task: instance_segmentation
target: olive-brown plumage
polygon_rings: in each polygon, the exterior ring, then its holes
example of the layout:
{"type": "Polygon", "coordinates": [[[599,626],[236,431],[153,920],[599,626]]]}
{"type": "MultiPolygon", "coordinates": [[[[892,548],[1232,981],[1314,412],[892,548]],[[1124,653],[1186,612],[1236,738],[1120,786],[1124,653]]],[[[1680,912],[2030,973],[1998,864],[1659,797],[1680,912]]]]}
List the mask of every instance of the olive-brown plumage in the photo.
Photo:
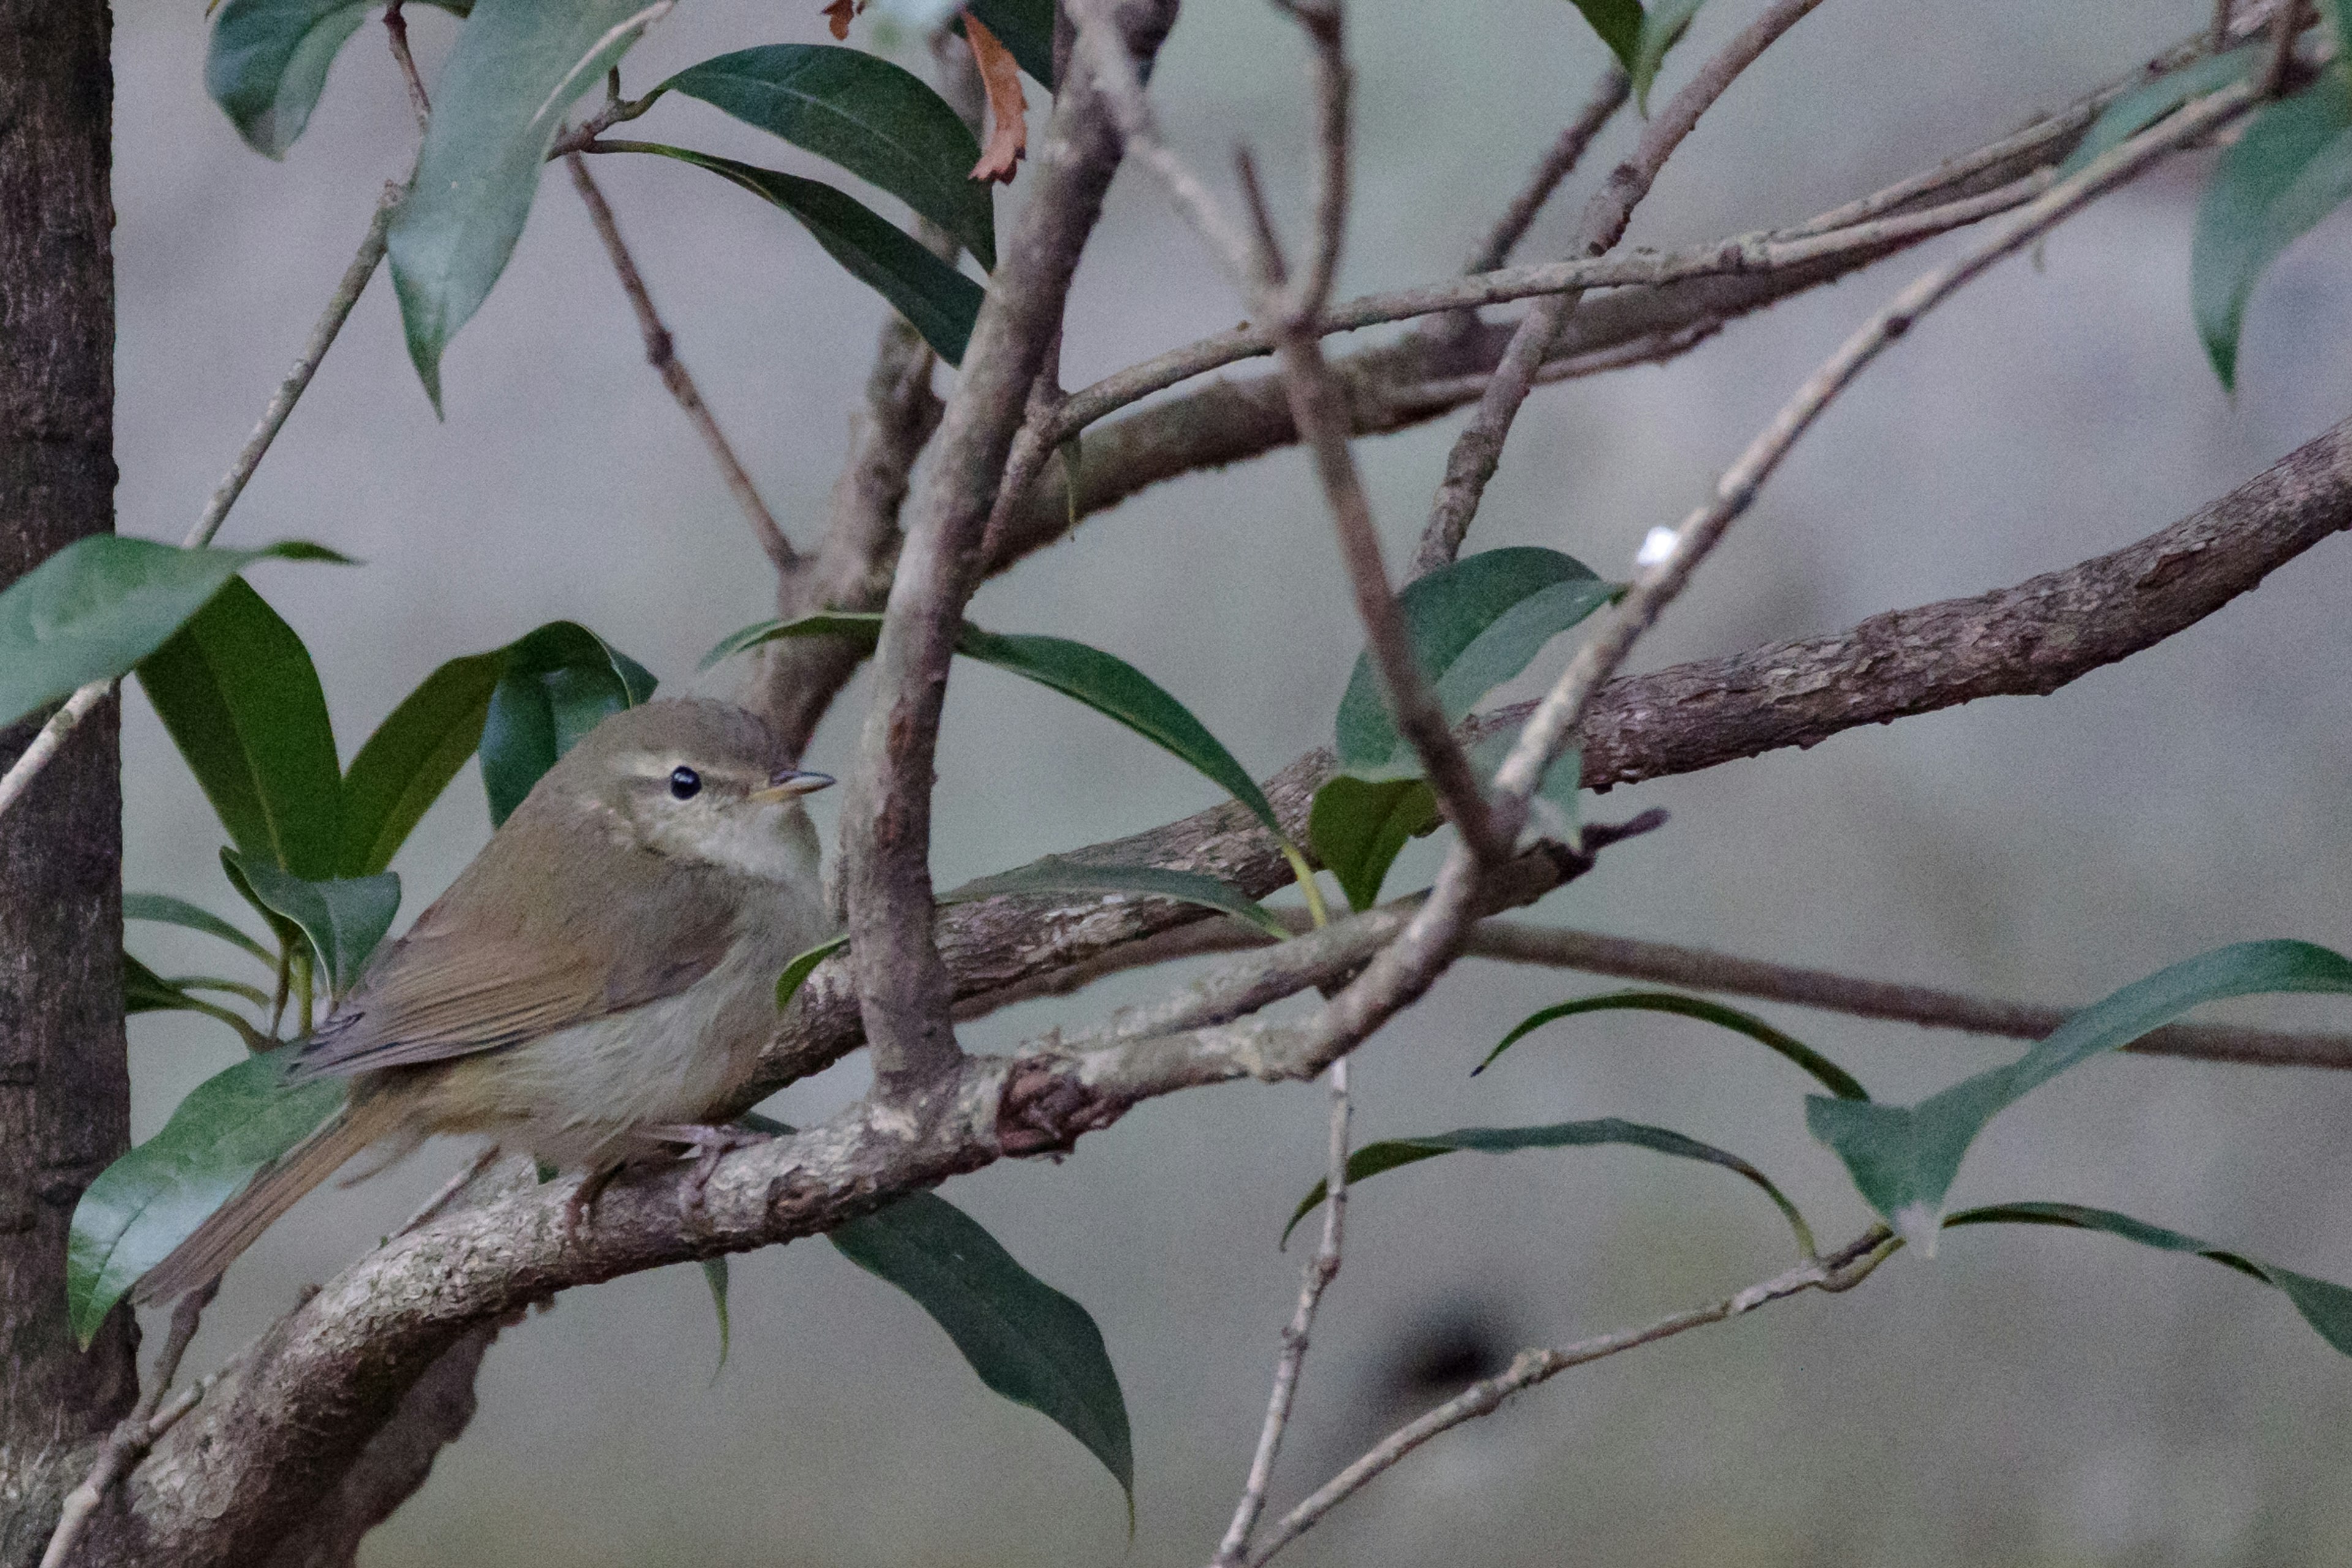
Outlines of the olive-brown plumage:
{"type": "Polygon", "coordinates": [[[773,984],[785,963],[827,933],[815,833],[796,798],[832,781],[792,769],[765,724],[740,708],[698,699],[651,702],[605,720],[549,771],[441,898],[383,953],[297,1053],[291,1077],[352,1079],[350,1106],[219,1211],[139,1283],[137,1300],[165,1300],[210,1281],[278,1215],[365,1146],[386,1143],[388,1163],[436,1133],[480,1133],[562,1167],[600,1173],[655,1146],[650,1131],[705,1121],[747,1083],[774,1022],[773,984]]]}

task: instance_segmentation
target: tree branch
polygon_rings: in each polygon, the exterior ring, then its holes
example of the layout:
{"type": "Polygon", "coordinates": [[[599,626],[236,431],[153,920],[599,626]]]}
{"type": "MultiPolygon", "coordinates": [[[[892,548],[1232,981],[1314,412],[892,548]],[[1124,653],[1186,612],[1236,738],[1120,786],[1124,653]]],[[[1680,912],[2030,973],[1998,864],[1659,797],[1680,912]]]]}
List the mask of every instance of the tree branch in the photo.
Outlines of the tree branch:
{"type": "Polygon", "coordinates": [[[1489,271],[1503,266],[1559,185],[1580,161],[1583,153],[1630,96],[1630,82],[1622,68],[1612,64],[1601,74],[1583,106],[1540,161],[1495,225],[1465,260],[1462,270],[1473,274],[1489,271]]]}

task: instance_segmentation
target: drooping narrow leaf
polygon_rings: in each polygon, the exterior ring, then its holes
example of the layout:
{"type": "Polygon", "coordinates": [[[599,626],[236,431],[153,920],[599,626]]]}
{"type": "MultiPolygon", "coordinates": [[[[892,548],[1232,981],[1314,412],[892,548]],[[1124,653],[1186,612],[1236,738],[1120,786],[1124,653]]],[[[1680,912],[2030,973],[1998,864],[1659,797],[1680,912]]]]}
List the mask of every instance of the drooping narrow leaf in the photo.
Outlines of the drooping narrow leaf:
{"type": "Polygon", "coordinates": [[[1134,1477],[1129,1423],[1120,1387],[1099,1330],[1084,1307],[1028,1272],[979,1224],[937,1194],[916,1192],[830,1233],[830,1240],[848,1259],[909,1295],[947,1333],[983,1383],[997,1394],[1045,1415],[1080,1442],[1118,1481],[1132,1505],[1134,1477]]]}
{"type": "Polygon", "coordinates": [[[477,0],[434,86],[434,104],[413,184],[390,229],[387,247],[411,357],[437,413],[441,407],[439,363],[448,342],[482,303],[507,263],[532,206],[544,159],[572,102],[604,76],[674,0],[477,0]]]}
{"type": "Polygon", "coordinates": [[[1640,0],[1570,0],[1572,4],[1629,75],[1638,68],[1644,16],[1640,0]]]}
{"type": "Polygon", "coordinates": [[[2004,1223],[2068,1227],[2108,1234],[2158,1249],[2198,1256],[2274,1287],[2286,1296],[2309,1326],[2339,1352],[2352,1356],[2352,1289],[2108,1210],[2066,1204],[2030,1202],[1984,1206],[1953,1213],[1943,1220],[1943,1228],[2004,1223]]]}
{"type": "Polygon", "coordinates": [[[190,1011],[210,1016],[232,1027],[251,1050],[266,1048],[267,1039],[232,1010],[193,995],[186,982],[162,977],[131,954],[123,954],[123,996],[125,1016],[156,1011],[190,1011]]]}
{"type": "Polygon", "coordinates": [[[748,48],[706,60],[677,74],[657,88],[693,97],[839,165],[897,197],[950,234],[988,269],[996,264],[990,184],[967,177],[981,151],[960,116],[939,94],[908,70],[866,51],[835,46],[784,44],[748,48]]]}
{"type": "Polygon", "coordinates": [[[1646,116],[1649,110],[1649,94],[1667,52],[1678,43],[1705,0],[1654,0],[1643,18],[1637,54],[1629,72],[1639,111],[1646,116]]]}
{"type": "Polygon", "coordinates": [[[816,967],[826,959],[847,945],[846,933],[830,938],[805,950],[793,958],[781,974],[776,988],[776,1003],[780,1011],[788,1005],[816,967]]]}
{"type": "Polygon", "coordinates": [[[341,772],[323,693],[308,651],[293,630],[242,579],[232,579],[184,626],[138,665],[140,683],[236,846],[248,860],[317,879],[333,875],[340,831],[341,772]]]}
{"type": "Polygon", "coordinates": [[[445,661],[387,716],[353,758],[344,776],[339,874],[348,877],[370,876],[385,868],[403,842],[480,743],[494,692],[509,664],[507,649],[445,661]]]}
{"type": "Polygon", "coordinates": [[[1928,1256],[1947,1194],[1973,1140],[1994,1116],[2041,1083],[2095,1055],[2121,1047],[2201,1003],[2234,996],[2279,992],[2352,992],[2352,962],[2325,948],[2291,940],[2237,943],[2184,961],[2133,984],[2082,1011],[2014,1062],[1977,1074],[1912,1107],[1809,1096],[1806,1121],[1812,1134],[1838,1153],[1867,1203],[1928,1256]]]}
{"type": "Polygon", "coordinates": [[[1052,91],[1056,88],[1053,68],[1055,15],[1054,0],[970,0],[967,7],[996,38],[1009,49],[1024,71],[1052,91]]]}
{"type": "Polygon", "coordinates": [[[771,202],[799,222],[834,259],[887,300],[950,365],[959,365],[984,294],[981,287],[942,261],[908,235],[849,195],[827,184],[678,147],[658,143],[607,140],[610,149],[668,156],[710,172],[771,202]]]}
{"type": "Polygon", "coordinates": [[[1866,1100],[1871,1098],[1856,1079],[1824,1056],[1750,1014],[1706,999],[1676,993],[1629,990],[1573,1000],[1541,1009],[1517,1024],[1472,1071],[1475,1077],[1525,1036],[1558,1019],[1598,1012],[1632,1010],[1670,1013],[1700,1020],[1747,1036],[1806,1071],[1840,1100],[1866,1100]]]}
{"type": "Polygon", "coordinates": [[[1097,865],[1051,856],[1013,870],[979,879],[939,896],[942,905],[965,903],[998,896],[1025,896],[1068,892],[1147,896],[1174,900],[1235,916],[1280,941],[1294,934],[1272,911],[1217,879],[1202,874],[1150,866],[1097,865]]]}
{"type": "Polygon", "coordinates": [[[1408,839],[1433,831],[1444,821],[1432,787],[1420,779],[1362,780],[1342,773],[1327,781],[1313,796],[1309,816],[1309,843],[1318,859],[1337,877],[1352,910],[1361,911],[1376,905],[1386,873],[1408,839]]]}
{"type": "Polygon", "coordinates": [[[207,934],[234,944],[268,965],[276,962],[258,942],[226,921],[194,904],[169,895],[126,892],[121,900],[124,920],[173,924],[207,934]]]}
{"type": "MultiPolygon", "coordinates": [[[[1794,1204],[1754,1165],[1738,1156],[1671,1130],[1610,1118],[1519,1128],[1468,1128],[1431,1135],[1368,1143],[1351,1152],[1346,1171],[1349,1186],[1375,1174],[1460,1150],[1501,1154],[1523,1150],[1618,1145],[1642,1148],[1670,1156],[1708,1163],[1735,1172],[1760,1188],[1780,1209],[1809,1258],[1815,1248],[1811,1231],[1794,1204]]],[[[1318,1180],[1295,1210],[1281,1237],[1285,1244],[1297,1226],[1324,1202],[1328,1184],[1318,1180]]]]}
{"type": "Polygon", "coordinates": [[[2245,76],[2263,52],[2261,46],[2250,46],[2219,55],[2206,57],[2126,91],[2107,105],[2056,173],[2061,180],[2071,175],[2191,100],[2228,86],[2245,76]]]}
{"type": "Polygon", "coordinates": [[[236,870],[261,903],[298,926],[316,956],[320,973],[327,977],[332,994],[339,996],[355,983],[391,924],[400,901],[400,880],[396,873],[384,872],[359,879],[305,879],[248,858],[236,858],[236,870]]]}
{"type": "MultiPolygon", "coordinates": [[[[215,16],[205,68],[206,89],[254,150],[281,159],[302,132],[320,95],[330,68],[343,43],[362,22],[373,0],[226,0],[215,16]]],[[[423,0],[463,16],[471,0],[423,0]]]]}
{"type": "MultiPolygon", "coordinates": [[[[1124,725],[1197,769],[1233,795],[1279,837],[1282,830],[1270,802],[1244,767],[1183,704],[1128,661],[1084,643],[1049,636],[992,633],[967,623],[959,635],[956,651],[1067,695],[1124,725]]],[[[856,639],[869,651],[878,640],[883,616],[877,613],[825,612],[789,621],[768,621],[747,627],[720,641],[701,661],[704,669],[728,657],[779,638],[832,636],[856,639]]]]}
{"type": "Polygon", "coordinates": [[[341,1079],[324,1079],[289,1089],[281,1080],[290,1047],[244,1060],[202,1083],[183,1100],[161,1131],[109,1165],[82,1194],[71,1223],[67,1293],[70,1321],[79,1342],[86,1347],[108,1312],[133,1283],[270,1163],[283,1155],[341,1108],[347,1087],[341,1079]]]}
{"type": "Polygon", "coordinates": [[[712,1375],[713,1383],[724,1370],[730,1352],[731,1331],[729,1302],[730,1273],[728,1257],[722,1255],[701,1260],[698,1266],[711,1300],[719,1334],[719,1353],[712,1375]]]}
{"type": "MultiPolygon", "coordinates": [[[[1435,689],[1448,721],[1464,718],[1487,691],[1521,672],[1548,641],[1588,616],[1620,591],[1570,556],[1538,547],[1513,547],[1472,554],[1416,579],[1397,596],[1416,658],[1435,689]]],[[[1359,657],[1334,724],[1340,767],[1365,776],[1411,776],[1419,767],[1387,710],[1369,654],[1359,657]]]]}
{"type": "Polygon", "coordinates": [[[147,540],[104,534],[75,541],[0,590],[0,729],[91,681],[121,677],[180,630],[245,566],[268,557],[348,563],[347,558],[319,546],[288,542],[255,550],[184,549],[147,540]]]}
{"type": "Polygon", "coordinates": [[[2193,314],[2201,342],[2224,388],[2233,388],[2236,354],[2247,303],[2259,279],[2279,255],[2352,195],[2352,89],[2338,71],[2329,70],[2300,95],[2263,107],[2216,163],[2199,208],[2192,241],[2190,292],[2193,314]]]}
{"type": "Polygon", "coordinates": [[[479,741],[483,775],[493,825],[501,824],[550,767],[606,716],[646,701],[656,686],[654,676],[577,623],[555,622],[539,628],[504,649],[506,663],[489,700],[479,741]]]}

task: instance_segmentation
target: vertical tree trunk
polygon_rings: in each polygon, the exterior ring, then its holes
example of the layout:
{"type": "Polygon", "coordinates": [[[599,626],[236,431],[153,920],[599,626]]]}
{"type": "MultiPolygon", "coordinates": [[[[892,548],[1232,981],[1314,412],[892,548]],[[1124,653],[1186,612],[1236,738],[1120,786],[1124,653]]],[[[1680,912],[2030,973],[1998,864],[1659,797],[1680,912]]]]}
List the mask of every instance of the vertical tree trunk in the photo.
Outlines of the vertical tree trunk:
{"type": "MultiPolygon", "coordinates": [[[[80,726],[26,796],[0,818],[0,1565],[36,1562],[63,1491],[79,1480],[92,1445],[127,1409],[135,1394],[134,1329],[120,1309],[88,1352],[76,1350],[66,1319],[64,1284],[68,1225],[81,1190],[128,1142],[128,1086],[121,1006],[120,808],[117,711],[110,701],[80,726]]],[[[8,582],[71,541],[111,529],[113,297],[110,237],[110,24],[106,0],[0,0],[0,583],[8,582]]],[[[29,722],[0,734],[0,765],[16,757],[35,731],[29,722]]]]}

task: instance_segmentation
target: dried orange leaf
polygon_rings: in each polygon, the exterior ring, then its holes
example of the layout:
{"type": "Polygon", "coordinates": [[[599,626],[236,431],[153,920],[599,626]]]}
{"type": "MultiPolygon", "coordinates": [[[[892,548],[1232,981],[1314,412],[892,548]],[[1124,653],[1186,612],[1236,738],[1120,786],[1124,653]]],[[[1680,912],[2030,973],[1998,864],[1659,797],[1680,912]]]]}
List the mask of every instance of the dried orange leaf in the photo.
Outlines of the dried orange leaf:
{"type": "Polygon", "coordinates": [[[1010,184],[1026,150],[1025,100],[1014,56],[968,10],[963,16],[967,36],[986,90],[992,122],[990,134],[970,178],[1010,184]]]}
{"type": "Polygon", "coordinates": [[[820,13],[826,17],[832,37],[837,41],[846,40],[851,22],[860,7],[852,0],[831,0],[820,13]]]}

